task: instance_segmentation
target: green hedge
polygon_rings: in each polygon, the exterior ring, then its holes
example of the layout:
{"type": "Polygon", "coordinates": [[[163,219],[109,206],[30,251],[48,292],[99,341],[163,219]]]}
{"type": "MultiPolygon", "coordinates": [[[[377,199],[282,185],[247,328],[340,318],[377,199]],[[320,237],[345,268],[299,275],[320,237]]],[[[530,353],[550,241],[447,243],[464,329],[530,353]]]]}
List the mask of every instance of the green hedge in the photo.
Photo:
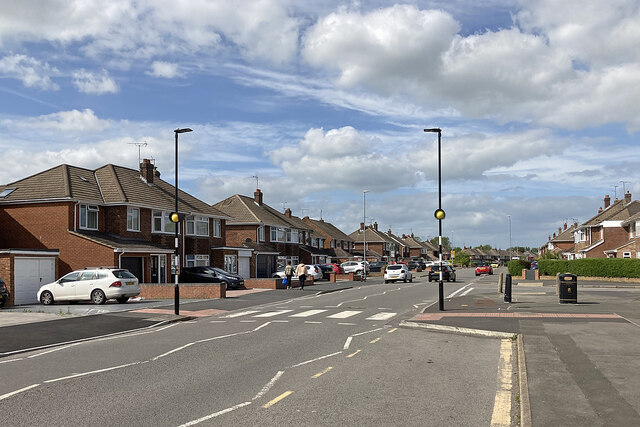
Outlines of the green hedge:
{"type": "Polygon", "coordinates": [[[507,265],[509,273],[513,276],[521,276],[522,274],[522,270],[525,269],[529,269],[531,265],[531,261],[521,260],[510,260],[507,265]]]}
{"type": "Polygon", "coordinates": [[[640,278],[640,259],[602,258],[586,258],[588,259],[566,260],[548,260],[540,259],[538,262],[540,275],[545,275],[554,276],[558,273],[571,273],[579,276],[594,277],[617,277],[640,278]]]}

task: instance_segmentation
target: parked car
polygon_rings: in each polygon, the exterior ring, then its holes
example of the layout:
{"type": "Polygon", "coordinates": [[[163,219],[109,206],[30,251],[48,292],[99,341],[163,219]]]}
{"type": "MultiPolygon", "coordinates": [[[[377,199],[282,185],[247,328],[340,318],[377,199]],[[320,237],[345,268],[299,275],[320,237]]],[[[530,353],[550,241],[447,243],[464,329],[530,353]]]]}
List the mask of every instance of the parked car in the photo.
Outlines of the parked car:
{"type": "Polygon", "coordinates": [[[435,265],[436,263],[433,261],[426,261],[425,264],[425,269],[428,268],[429,268],[435,265]]]}
{"type": "Polygon", "coordinates": [[[412,282],[412,274],[408,267],[404,264],[395,264],[387,266],[384,273],[384,279],[385,283],[394,282],[398,280],[402,280],[406,283],[407,281],[412,282]]]}
{"type": "Polygon", "coordinates": [[[138,279],[126,269],[106,268],[89,268],[73,271],[54,282],[41,286],[36,296],[42,305],[50,305],[57,301],[91,301],[95,304],[103,304],[109,299],[115,299],[120,303],[126,303],[130,297],[139,296],[140,290],[138,279]]]}
{"type": "MultiPolygon", "coordinates": [[[[443,280],[447,281],[447,282],[451,281],[456,282],[456,275],[455,271],[451,266],[447,265],[442,265],[442,272],[443,280]]],[[[434,281],[439,281],[439,277],[440,267],[439,265],[435,265],[430,268],[429,275],[429,282],[434,281]]]]}
{"type": "Polygon", "coordinates": [[[531,264],[530,269],[533,270],[537,270],[538,268],[538,261],[535,261],[531,262],[531,264]]]}
{"type": "Polygon", "coordinates": [[[368,262],[360,261],[347,261],[340,265],[347,274],[353,272],[357,274],[362,274],[366,267],[366,272],[369,273],[370,271],[370,267],[368,262]]]}
{"type": "Polygon", "coordinates": [[[419,266],[419,264],[418,263],[414,261],[411,261],[407,263],[407,267],[411,270],[417,270],[419,266]]]}
{"type": "Polygon", "coordinates": [[[495,269],[495,268],[499,268],[500,267],[500,263],[498,262],[493,262],[489,265],[491,265],[491,267],[495,269]]]}
{"type": "Polygon", "coordinates": [[[339,264],[335,263],[329,263],[327,264],[323,264],[322,263],[321,268],[328,268],[332,269],[329,271],[332,271],[337,274],[344,274],[344,270],[339,264]]]}
{"type": "Polygon", "coordinates": [[[372,272],[381,272],[383,268],[387,265],[387,262],[383,261],[374,261],[376,262],[369,263],[369,271],[372,272]]]}
{"type": "MultiPolygon", "coordinates": [[[[313,281],[317,281],[323,278],[323,274],[321,269],[319,265],[313,264],[306,265],[307,277],[313,277],[313,281]]],[[[272,278],[285,278],[286,276],[284,273],[284,268],[272,274],[272,278]]],[[[292,276],[292,280],[298,280],[298,276],[295,275],[295,271],[298,265],[294,266],[294,275],[292,276]]]]}
{"type": "Polygon", "coordinates": [[[6,285],[2,279],[0,277],[0,308],[4,307],[4,305],[8,300],[9,298],[9,294],[8,289],[6,285]]]}
{"type": "Polygon", "coordinates": [[[482,274],[487,274],[492,275],[493,271],[491,266],[486,264],[481,264],[476,267],[475,271],[475,275],[478,276],[482,274]]]}
{"type": "Polygon", "coordinates": [[[196,266],[183,268],[180,277],[180,281],[184,283],[224,283],[228,289],[236,289],[244,287],[244,279],[236,274],[228,272],[219,268],[211,266],[196,266]]]}

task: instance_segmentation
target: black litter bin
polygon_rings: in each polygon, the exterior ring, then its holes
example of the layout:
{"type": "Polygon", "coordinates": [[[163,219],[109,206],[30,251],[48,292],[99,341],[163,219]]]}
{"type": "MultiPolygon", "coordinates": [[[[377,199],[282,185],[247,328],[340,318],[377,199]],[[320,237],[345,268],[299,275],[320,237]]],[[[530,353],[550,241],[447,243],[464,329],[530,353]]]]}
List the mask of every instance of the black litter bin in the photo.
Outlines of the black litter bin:
{"type": "Polygon", "coordinates": [[[559,303],[577,303],[577,276],[573,274],[559,274],[559,303]]]}

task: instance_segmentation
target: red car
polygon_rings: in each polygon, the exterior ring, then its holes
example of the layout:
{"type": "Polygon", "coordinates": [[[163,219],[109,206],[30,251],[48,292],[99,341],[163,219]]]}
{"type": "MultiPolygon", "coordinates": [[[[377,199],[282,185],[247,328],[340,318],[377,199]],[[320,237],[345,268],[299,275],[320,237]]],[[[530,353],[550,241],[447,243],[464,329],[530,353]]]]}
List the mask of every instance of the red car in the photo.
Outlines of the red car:
{"type": "Polygon", "coordinates": [[[342,267],[338,264],[332,263],[328,263],[330,264],[322,264],[321,267],[324,271],[332,271],[337,274],[344,274],[344,271],[342,267]]]}
{"type": "Polygon", "coordinates": [[[487,274],[492,275],[493,273],[492,267],[489,265],[478,265],[475,270],[475,275],[478,276],[482,274],[487,274]]]}

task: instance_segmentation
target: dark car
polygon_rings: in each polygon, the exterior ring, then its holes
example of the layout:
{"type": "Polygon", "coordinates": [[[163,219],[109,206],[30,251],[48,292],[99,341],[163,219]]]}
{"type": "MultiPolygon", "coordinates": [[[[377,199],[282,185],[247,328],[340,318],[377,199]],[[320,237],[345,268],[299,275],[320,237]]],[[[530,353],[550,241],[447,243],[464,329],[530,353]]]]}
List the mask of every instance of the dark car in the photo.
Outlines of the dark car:
{"type": "Polygon", "coordinates": [[[538,268],[538,261],[533,261],[532,263],[531,261],[530,269],[533,270],[537,270],[538,268]]]}
{"type": "Polygon", "coordinates": [[[381,272],[383,268],[387,265],[387,262],[381,261],[376,261],[369,264],[370,268],[370,272],[381,272]]]}
{"type": "Polygon", "coordinates": [[[418,263],[414,261],[411,261],[407,263],[407,267],[411,270],[417,270],[419,266],[419,264],[418,263]]]}
{"type": "MultiPolygon", "coordinates": [[[[443,280],[447,281],[447,282],[451,281],[456,282],[456,274],[452,267],[447,265],[442,265],[442,274],[443,280]]],[[[439,265],[435,265],[430,268],[429,275],[429,282],[434,281],[439,281],[439,277],[440,267],[439,265]]]]}
{"type": "Polygon", "coordinates": [[[0,277],[0,308],[4,307],[5,302],[9,300],[9,294],[8,289],[6,285],[2,279],[0,277]]]}
{"type": "Polygon", "coordinates": [[[180,276],[180,281],[184,283],[225,283],[228,289],[236,289],[244,287],[244,279],[236,274],[228,272],[216,267],[206,266],[184,267],[180,276]]]}

